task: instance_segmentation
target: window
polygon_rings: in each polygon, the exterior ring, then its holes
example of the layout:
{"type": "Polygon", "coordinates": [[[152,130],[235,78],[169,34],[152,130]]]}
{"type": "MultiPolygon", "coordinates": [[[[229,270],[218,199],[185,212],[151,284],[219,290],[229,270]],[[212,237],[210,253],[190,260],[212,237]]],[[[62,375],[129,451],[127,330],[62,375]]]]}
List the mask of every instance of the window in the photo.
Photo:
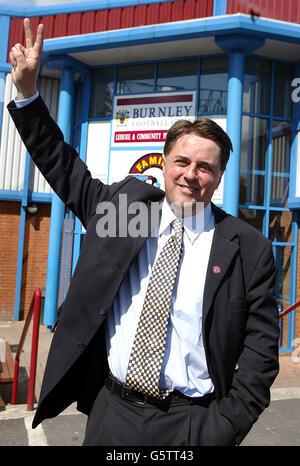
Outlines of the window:
{"type": "Polygon", "coordinates": [[[246,116],[243,116],[242,133],[242,148],[240,174],[240,204],[252,204],[261,206],[265,204],[266,180],[266,154],[268,141],[267,126],[268,124],[266,119],[246,116]]]}
{"type": "Polygon", "coordinates": [[[275,90],[274,95],[274,115],[280,117],[291,118],[292,114],[292,100],[291,96],[293,89],[291,85],[293,78],[293,66],[289,64],[277,63],[275,65],[275,69],[274,86],[275,90]]]}
{"type": "Polygon", "coordinates": [[[196,89],[197,83],[197,60],[186,60],[184,61],[179,61],[171,62],[159,63],[157,67],[157,85],[156,90],[159,91],[179,91],[187,89],[196,89]]]}
{"type": "Polygon", "coordinates": [[[287,207],[287,203],[289,191],[290,163],[291,138],[290,125],[288,122],[272,120],[272,161],[271,178],[270,201],[270,206],[287,207]]]}
{"type": "Polygon", "coordinates": [[[154,65],[152,64],[143,64],[145,65],[140,65],[119,67],[118,71],[117,86],[117,94],[137,93],[141,92],[146,93],[153,91],[154,65]]]}
{"type": "Polygon", "coordinates": [[[240,208],[239,211],[239,218],[240,218],[248,223],[262,233],[263,233],[264,228],[265,212],[264,210],[254,209],[240,208]]]}
{"type": "Polygon", "coordinates": [[[214,57],[212,58],[205,58],[200,60],[199,107],[198,114],[207,113],[225,113],[227,109],[227,93],[228,71],[228,57],[214,57]]]}
{"type": "Polygon", "coordinates": [[[292,213],[287,211],[270,211],[269,220],[269,234],[268,236],[271,241],[276,242],[281,242],[290,243],[292,240],[292,213]]]}
{"type": "Polygon", "coordinates": [[[263,60],[259,60],[252,58],[246,58],[245,61],[244,84],[243,97],[243,111],[246,112],[260,114],[270,114],[270,93],[272,77],[272,66],[271,62],[263,60]]]}
{"type": "MultiPolygon", "coordinates": [[[[295,267],[297,251],[296,231],[297,229],[296,214],[289,211],[287,203],[289,192],[291,141],[292,91],[293,67],[285,63],[281,63],[246,57],[245,62],[243,99],[242,144],[240,180],[240,197],[239,216],[259,230],[272,241],[276,267],[276,296],[280,310],[284,310],[295,301],[295,293],[294,286],[296,271],[295,267]]],[[[292,346],[293,322],[291,313],[280,320],[281,328],[281,350],[288,351],[292,346]]]]}
{"type": "Polygon", "coordinates": [[[92,75],[91,91],[90,102],[90,109],[89,114],[90,118],[97,118],[110,117],[112,112],[112,102],[114,83],[114,68],[103,69],[94,71],[92,75]]]}

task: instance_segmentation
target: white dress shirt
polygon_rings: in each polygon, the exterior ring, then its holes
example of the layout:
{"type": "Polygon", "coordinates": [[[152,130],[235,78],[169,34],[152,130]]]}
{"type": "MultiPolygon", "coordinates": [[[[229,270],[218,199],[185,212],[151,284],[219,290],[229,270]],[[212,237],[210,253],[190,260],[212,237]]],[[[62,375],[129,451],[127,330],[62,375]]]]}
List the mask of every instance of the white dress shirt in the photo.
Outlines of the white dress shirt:
{"type": "MultiPolygon", "coordinates": [[[[171,305],[166,348],[160,383],[160,389],[178,390],[190,397],[198,397],[212,392],[214,388],[208,373],[202,335],[202,316],[203,294],[207,268],[215,225],[210,202],[203,211],[198,212],[194,218],[195,225],[191,225],[191,216],[183,221],[184,225],[183,241],[184,247],[175,285],[171,305]]],[[[132,347],[149,280],[153,266],[164,245],[172,233],[171,228],[171,223],[176,217],[164,199],[159,229],[159,234],[148,238],[125,278],[114,301],[112,311],[108,315],[106,331],[106,341],[109,367],[113,375],[124,383],[126,379],[126,373],[132,347]]]]}

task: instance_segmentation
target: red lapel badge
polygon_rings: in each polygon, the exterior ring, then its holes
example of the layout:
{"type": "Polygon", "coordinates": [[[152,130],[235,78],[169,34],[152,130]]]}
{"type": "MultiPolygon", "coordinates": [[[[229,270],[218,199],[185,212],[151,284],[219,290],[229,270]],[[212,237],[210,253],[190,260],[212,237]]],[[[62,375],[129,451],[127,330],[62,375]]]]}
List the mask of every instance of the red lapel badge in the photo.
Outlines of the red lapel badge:
{"type": "Polygon", "coordinates": [[[213,267],[213,271],[216,275],[217,274],[221,273],[221,267],[216,265],[216,266],[213,267]]]}

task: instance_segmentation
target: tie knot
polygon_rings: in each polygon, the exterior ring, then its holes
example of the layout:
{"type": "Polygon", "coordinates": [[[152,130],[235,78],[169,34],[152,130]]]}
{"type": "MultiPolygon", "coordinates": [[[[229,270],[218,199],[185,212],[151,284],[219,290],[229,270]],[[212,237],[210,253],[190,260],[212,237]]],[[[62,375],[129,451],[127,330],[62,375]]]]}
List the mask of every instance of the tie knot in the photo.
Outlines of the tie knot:
{"type": "Polygon", "coordinates": [[[182,238],[183,226],[182,222],[178,219],[176,219],[172,221],[172,225],[176,236],[180,238],[180,239],[182,238]]]}

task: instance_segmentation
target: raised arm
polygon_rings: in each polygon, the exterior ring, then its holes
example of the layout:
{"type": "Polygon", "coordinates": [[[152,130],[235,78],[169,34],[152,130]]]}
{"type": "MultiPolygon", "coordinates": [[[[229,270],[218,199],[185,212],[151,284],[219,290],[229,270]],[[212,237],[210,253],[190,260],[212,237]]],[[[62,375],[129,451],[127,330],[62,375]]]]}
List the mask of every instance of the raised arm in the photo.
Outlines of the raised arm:
{"type": "MultiPolygon", "coordinates": [[[[8,105],[8,109],[18,131],[31,157],[52,188],[65,204],[70,208],[86,227],[90,218],[96,211],[97,204],[103,200],[107,200],[114,193],[114,189],[102,183],[97,179],[93,179],[87,167],[72,147],[64,142],[64,137],[55,121],[50,117],[49,112],[42,99],[39,97],[22,108],[18,108],[13,100],[8,105]]],[[[43,44],[44,27],[41,23],[37,29],[36,39],[34,38],[29,19],[25,18],[24,24],[26,47],[21,44],[15,44],[10,53],[10,58],[12,65],[12,78],[18,92],[18,99],[22,100],[33,96],[37,90],[37,81],[43,44]]]]}
{"type": "Polygon", "coordinates": [[[36,93],[37,89],[36,83],[38,75],[42,50],[43,46],[44,28],[43,24],[39,24],[35,39],[32,30],[30,20],[26,17],[24,20],[24,26],[26,47],[18,43],[13,46],[10,52],[10,59],[12,66],[12,79],[18,91],[18,99],[22,100],[30,97],[36,93]]]}

